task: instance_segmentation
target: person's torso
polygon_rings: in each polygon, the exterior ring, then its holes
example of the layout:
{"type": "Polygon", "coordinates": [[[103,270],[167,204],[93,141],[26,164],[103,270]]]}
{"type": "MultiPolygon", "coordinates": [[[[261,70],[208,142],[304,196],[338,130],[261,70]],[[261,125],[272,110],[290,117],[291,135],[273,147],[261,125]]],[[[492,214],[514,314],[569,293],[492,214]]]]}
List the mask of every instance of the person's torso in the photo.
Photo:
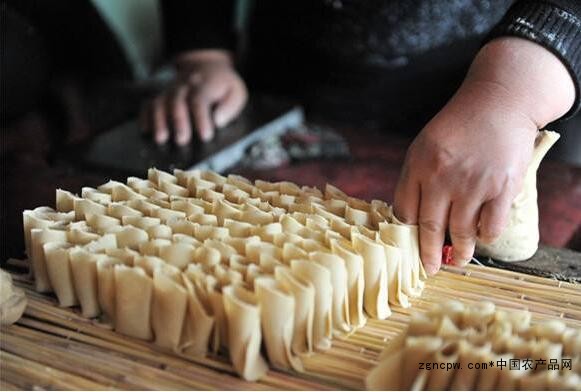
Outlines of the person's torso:
{"type": "Polygon", "coordinates": [[[457,42],[482,39],[501,18],[511,5],[511,0],[366,0],[297,0],[281,2],[257,0],[250,21],[251,36],[250,41],[254,48],[278,55],[282,51],[290,54],[303,53],[326,65],[338,64],[354,67],[371,67],[388,68],[405,66],[413,57],[457,42]]]}
{"type": "Polygon", "coordinates": [[[352,112],[363,117],[383,117],[391,111],[406,118],[421,118],[421,123],[443,105],[460,83],[472,59],[484,41],[486,36],[507,11],[513,0],[298,0],[279,2],[256,0],[249,25],[249,70],[251,79],[259,80],[259,84],[297,93],[304,99],[328,107],[331,112],[352,112]]]}

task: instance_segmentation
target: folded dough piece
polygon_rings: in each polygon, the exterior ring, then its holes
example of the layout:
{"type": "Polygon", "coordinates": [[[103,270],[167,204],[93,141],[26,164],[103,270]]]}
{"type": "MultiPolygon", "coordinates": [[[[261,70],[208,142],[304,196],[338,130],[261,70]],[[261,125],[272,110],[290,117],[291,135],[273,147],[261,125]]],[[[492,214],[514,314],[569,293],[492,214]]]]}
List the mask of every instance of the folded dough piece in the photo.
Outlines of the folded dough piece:
{"type": "Polygon", "coordinates": [[[184,275],[183,281],[187,291],[187,309],[180,347],[181,351],[186,355],[195,357],[204,356],[207,352],[210,342],[211,336],[214,326],[214,318],[211,312],[211,306],[206,294],[196,281],[195,277],[189,275],[187,271],[184,275]]]}
{"type": "MultiPolygon", "coordinates": [[[[402,286],[399,292],[405,295],[416,297],[420,295],[423,287],[423,283],[420,279],[421,271],[423,269],[421,261],[419,257],[417,235],[417,227],[401,224],[383,222],[379,224],[379,238],[387,244],[398,247],[401,254],[401,263],[400,267],[401,273],[401,282],[402,286]]],[[[407,299],[401,298],[404,303],[407,299]]]]}
{"type": "Polygon", "coordinates": [[[171,240],[172,238],[173,233],[171,227],[168,226],[164,224],[161,224],[161,225],[150,227],[147,231],[149,238],[158,238],[171,240]]]}
{"type": "Polygon", "coordinates": [[[75,221],[76,219],[78,221],[86,219],[86,214],[88,213],[100,215],[105,215],[107,211],[107,207],[104,205],[88,199],[76,198],[74,201],[75,221]]]}
{"type": "Polygon", "coordinates": [[[59,301],[60,307],[71,307],[78,304],[78,300],[76,296],[74,285],[74,280],[69,258],[69,252],[72,245],[65,242],[50,242],[43,245],[48,276],[52,287],[59,301]]]}
{"type": "Polygon", "coordinates": [[[390,303],[407,308],[411,306],[407,295],[403,293],[402,283],[403,275],[402,267],[405,263],[402,256],[403,251],[402,248],[387,244],[380,239],[377,240],[384,247],[386,260],[388,281],[389,301],[390,303]]]}
{"type": "Polygon", "coordinates": [[[544,130],[537,135],[533,156],[526,173],[521,191],[514,200],[510,210],[508,224],[499,238],[491,244],[487,244],[478,240],[476,250],[478,254],[507,262],[525,260],[533,256],[538,248],[539,237],[536,174],[541,161],[550,148],[561,137],[558,133],[544,130]]]}
{"type": "Polygon", "coordinates": [[[428,379],[426,383],[426,389],[431,390],[448,390],[455,373],[454,365],[459,361],[459,345],[458,341],[452,341],[442,346],[439,350],[435,351],[432,357],[433,362],[440,364],[438,369],[434,369],[430,371],[428,379]],[[444,370],[440,367],[445,364],[444,370]]]}
{"type": "Polygon", "coordinates": [[[366,318],[363,311],[364,285],[364,275],[363,258],[354,252],[349,242],[345,240],[336,240],[331,240],[331,247],[332,251],[344,260],[347,271],[348,282],[349,316],[349,321],[352,326],[359,327],[363,326],[366,322],[366,318]]]}
{"type": "Polygon", "coordinates": [[[333,299],[332,300],[332,308],[331,312],[333,320],[333,329],[337,335],[341,335],[351,330],[349,316],[349,297],[347,277],[347,271],[344,260],[335,254],[323,252],[313,252],[309,254],[310,260],[320,264],[328,269],[330,273],[333,299]]]}
{"type": "Polygon", "coordinates": [[[97,263],[99,259],[107,258],[107,255],[90,253],[82,248],[77,247],[70,250],[69,255],[72,274],[74,281],[75,292],[81,306],[83,316],[89,318],[98,316],[101,312],[98,295],[98,282],[97,263]]]}
{"type": "Polygon", "coordinates": [[[124,261],[121,259],[109,256],[109,257],[100,258],[97,262],[98,290],[98,299],[99,305],[107,321],[115,322],[115,276],[114,269],[116,265],[125,265],[124,261]]]}
{"type": "Polygon", "coordinates": [[[187,292],[182,282],[182,277],[180,269],[167,264],[160,268],[156,268],[153,272],[153,296],[151,308],[151,324],[155,338],[155,344],[161,347],[177,351],[179,347],[186,313],[187,299],[187,292]]]}
{"type": "MultiPolygon", "coordinates": [[[[408,265],[409,292],[421,284],[415,262],[419,262],[417,249],[402,256],[405,246],[417,247],[417,232],[390,218],[391,207],[377,200],[370,203],[350,197],[330,185],[326,188],[326,200],[320,190],[285,182],[250,181],[238,176],[226,177],[207,171],[175,171],[175,175],[151,168],[146,179],[129,177],[126,184],[112,180],[96,189],[84,187],[80,198],[66,191],[57,191],[57,212],[47,207],[24,213],[25,232],[39,291],[55,291],[62,306],[81,305],[83,314],[88,317],[103,315],[120,333],[146,340],[154,340],[157,345],[187,356],[201,356],[208,351],[230,350],[237,371],[252,380],[264,372],[259,360],[261,335],[256,336],[256,325],[262,325],[268,356],[277,367],[302,370],[302,363],[296,356],[330,348],[332,336],[345,334],[366,322],[364,307],[372,317],[386,318],[390,313],[389,299],[405,306],[401,264],[408,265]],[[380,238],[378,224],[393,224],[396,238],[380,238]],[[253,328],[246,327],[251,315],[253,328]]],[[[422,376],[421,383],[425,384],[429,378],[422,376]]]]}
{"type": "Polygon", "coordinates": [[[293,354],[291,348],[292,343],[295,309],[295,301],[293,295],[286,290],[284,286],[271,277],[260,277],[255,280],[255,291],[261,311],[261,322],[264,339],[269,361],[272,364],[276,367],[284,369],[293,369],[297,371],[304,371],[301,360],[293,354]]]}
{"type": "Polygon", "coordinates": [[[118,247],[127,247],[135,250],[138,249],[140,244],[147,241],[149,238],[149,236],[145,230],[136,227],[130,226],[125,226],[120,230],[115,232],[118,247]]]}
{"type": "Polygon", "coordinates": [[[315,288],[309,281],[305,281],[294,275],[292,271],[289,267],[277,267],[275,270],[275,278],[283,288],[293,295],[295,302],[295,307],[292,346],[292,352],[298,354],[311,353],[313,350],[313,329],[315,305],[315,288]]]}
{"type": "Polygon", "coordinates": [[[291,270],[294,275],[305,281],[309,282],[313,285],[315,293],[313,327],[313,337],[314,347],[318,350],[326,350],[330,348],[331,344],[333,324],[332,316],[333,294],[333,289],[331,281],[331,274],[328,268],[308,260],[301,259],[291,260],[291,270]]]}
{"type": "Polygon", "coordinates": [[[35,279],[35,289],[39,292],[52,292],[52,288],[48,274],[43,246],[45,244],[49,242],[60,242],[62,243],[67,241],[66,231],[53,229],[31,229],[31,251],[30,256],[33,275],[35,279]]]}
{"type": "Polygon", "coordinates": [[[469,305],[453,300],[435,306],[427,312],[413,316],[407,331],[394,339],[379,357],[379,364],[368,374],[367,387],[378,389],[492,390],[542,389],[566,386],[570,389],[578,389],[578,385],[571,387],[581,373],[581,349],[568,339],[576,334],[560,320],[548,321],[529,325],[531,315],[527,312],[495,310],[495,305],[489,302],[474,303],[469,305]],[[549,369],[550,362],[558,366],[563,358],[571,358],[572,364],[571,369],[549,369]],[[522,361],[527,359],[532,362],[528,368],[522,361]],[[420,363],[424,363],[424,370],[418,369],[420,363]],[[514,359],[519,361],[516,369],[513,363],[514,359]]]}
{"type": "Polygon", "coordinates": [[[51,207],[39,207],[32,210],[25,210],[23,213],[23,222],[26,256],[31,257],[31,229],[40,229],[53,227],[59,225],[59,223],[66,223],[71,222],[74,218],[74,212],[55,212],[51,207]]]}
{"type": "Polygon", "coordinates": [[[262,338],[260,326],[261,315],[260,308],[257,303],[255,294],[239,286],[228,286],[223,289],[224,305],[224,309],[228,322],[229,352],[234,368],[241,377],[249,381],[254,381],[262,377],[268,369],[268,365],[260,354],[260,349],[262,338]]]}
{"type": "Polygon", "coordinates": [[[196,248],[190,244],[182,243],[177,243],[175,244],[161,246],[159,250],[159,257],[165,260],[168,264],[177,268],[181,270],[185,269],[189,263],[191,263],[194,259],[196,248]]]}
{"type": "Polygon", "coordinates": [[[59,212],[70,212],[74,210],[74,199],[78,197],[67,190],[57,189],[56,192],[55,202],[56,206],[56,210],[59,212]]]}
{"type": "MultiPolygon", "coordinates": [[[[407,337],[403,333],[391,341],[381,354],[379,358],[379,363],[377,367],[370,372],[366,380],[368,389],[384,389],[393,390],[412,389],[417,383],[419,363],[430,359],[433,353],[443,345],[443,341],[441,338],[429,336],[415,337],[407,337]],[[381,374],[394,365],[394,359],[399,361],[393,370],[388,370],[391,377],[385,376],[381,374]]],[[[428,377],[424,377],[425,379],[421,380],[421,385],[425,385],[428,377]]]]}
{"type": "Polygon", "coordinates": [[[106,230],[114,226],[120,226],[120,220],[116,218],[105,215],[95,214],[87,212],[85,215],[85,219],[88,225],[93,228],[97,232],[102,233],[108,231],[106,230]]]}
{"type": "Polygon", "coordinates": [[[151,340],[153,337],[151,326],[151,303],[153,291],[153,279],[140,267],[130,267],[123,265],[116,265],[114,270],[115,278],[115,330],[120,333],[144,340],[151,340]]]}
{"type": "Polygon", "coordinates": [[[364,278],[365,282],[364,297],[364,307],[367,313],[372,317],[380,319],[385,319],[391,315],[391,311],[388,304],[388,287],[387,264],[385,252],[383,246],[378,244],[362,234],[354,233],[352,237],[353,248],[362,256],[364,263],[364,278]]]}

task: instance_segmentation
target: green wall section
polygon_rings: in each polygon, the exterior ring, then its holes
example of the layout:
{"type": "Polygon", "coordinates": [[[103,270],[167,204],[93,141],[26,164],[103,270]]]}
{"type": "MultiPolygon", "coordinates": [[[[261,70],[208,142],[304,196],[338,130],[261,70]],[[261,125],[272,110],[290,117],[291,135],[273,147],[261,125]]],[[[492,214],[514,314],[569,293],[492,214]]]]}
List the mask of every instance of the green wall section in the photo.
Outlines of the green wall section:
{"type": "MultiPolygon", "coordinates": [[[[162,62],[163,48],[162,23],[159,0],[91,0],[95,7],[116,36],[133,68],[134,77],[139,80],[148,78],[162,62]]],[[[233,21],[235,30],[240,31],[244,30],[248,22],[249,13],[254,0],[237,0],[235,11],[235,16],[233,21]]],[[[191,0],[195,1],[213,1],[211,0],[191,0]]]]}
{"type": "Polygon", "coordinates": [[[91,0],[103,18],[117,37],[133,67],[135,79],[146,79],[159,63],[162,50],[161,15],[158,0],[91,0]]]}

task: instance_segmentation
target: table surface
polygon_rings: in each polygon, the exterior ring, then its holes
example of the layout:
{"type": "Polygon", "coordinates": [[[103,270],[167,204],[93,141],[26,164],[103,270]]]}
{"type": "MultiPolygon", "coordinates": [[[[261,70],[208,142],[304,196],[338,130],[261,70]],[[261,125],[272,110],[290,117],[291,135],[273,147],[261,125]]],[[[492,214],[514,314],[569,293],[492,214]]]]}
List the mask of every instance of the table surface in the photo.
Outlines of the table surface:
{"type": "MultiPolygon", "coordinates": [[[[124,180],[117,173],[82,170],[68,165],[52,165],[50,152],[63,143],[55,135],[49,121],[41,115],[31,115],[10,128],[2,130],[3,143],[1,149],[3,183],[1,220],[3,240],[1,244],[0,263],[10,257],[22,257],[23,243],[21,214],[23,210],[45,205],[54,206],[55,189],[60,188],[79,193],[82,186],[96,186],[111,179],[124,180]]],[[[334,127],[348,142],[352,158],[341,160],[326,160],[320,159],[301,162],[271,170],[250,170],[236,167],[231,170],[252,179],[287,180],[301,184],[323,187],[327,182],[337,186],[350,195],[364,199],[380,199],[390,202],[410,138],[404,135],[392,134],[384,130],[375,130],[352,127],[334,127]]],[[[565,251],[561,247],[581,252],[581,168],[555,161],[544,161],[539,171],[538,180],[541,243],[555,249],[545,248],[531,261],[512,265],[507,267],[521,271],[573,280],[581,278],[581,253],[565,251]]]]}

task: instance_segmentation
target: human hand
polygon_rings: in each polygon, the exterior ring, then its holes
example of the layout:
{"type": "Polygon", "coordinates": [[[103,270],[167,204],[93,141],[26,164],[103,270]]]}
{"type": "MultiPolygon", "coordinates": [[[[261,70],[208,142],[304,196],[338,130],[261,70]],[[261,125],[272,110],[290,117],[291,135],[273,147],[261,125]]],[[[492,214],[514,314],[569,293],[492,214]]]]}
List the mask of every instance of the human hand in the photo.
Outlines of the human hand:
{"type": "Polygon", "coordinates": [[[172,129],[175,142],[179,145],[184,145],[190,142],[194,129],[203,142],[209,141],[214,137],[215,127],[223,127],[240,113],[246,103],[248,95],[245,84],[235,70],[228,53],[220,50],[203,50],[186,53],[176,59],[177,77],[173,85],[164,91],[147,104],[142,112],[143,129],[151,132],[157,144],[165,144],[170,137],[170,129],[172,129]]]}
{"type": "Polygon", "coordinates": [[[465,265],[472,259],[477,238],[486,242],[492,242],[501,234],[506,225],[511,203],[519,192],[533,151],[535,138],[538,130],[567,112],[574,101],[575,93],[571,77],[560,61],[547,50],[531,42],[518,38],[501,38],[493,41],[483,48],[475,60],[465,81],[451,100],[423,129],[409,148],[395,194],[394,212],[399,219],[407,223],[419,225],[421,258],[428,273],[435,274],[440,267],[443,242],[448,228],[453,245],[453,258],[456,265],[465,265]]]}

